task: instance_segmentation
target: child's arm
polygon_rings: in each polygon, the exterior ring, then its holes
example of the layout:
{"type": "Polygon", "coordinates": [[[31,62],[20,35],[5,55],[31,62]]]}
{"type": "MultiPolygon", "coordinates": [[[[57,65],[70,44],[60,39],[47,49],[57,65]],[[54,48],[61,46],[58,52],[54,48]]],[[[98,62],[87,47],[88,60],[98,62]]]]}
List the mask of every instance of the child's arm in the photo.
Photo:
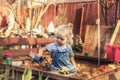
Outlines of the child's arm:
{"type": "Polygon", "coordinates": [[[77,72],[79,72],[80,71],[76,64],[74,57],[73,55],[71,58],[70,56],[70,60],[74,67],[77,72]]]}
{"type": "Polygon", "coordinates": [[[74,68],[78,67],[76,65],[76,63],[73,55],[71,58],[70,56],[70,60],[74,67],[74,68]]]}
{"type": "Polygon", "coordinates": [[[46,51],[48,50],[44,47],[43,47],[39,49],[38,54],[36,54],[37,57],[41,57],[45,51],[46,51]]]}

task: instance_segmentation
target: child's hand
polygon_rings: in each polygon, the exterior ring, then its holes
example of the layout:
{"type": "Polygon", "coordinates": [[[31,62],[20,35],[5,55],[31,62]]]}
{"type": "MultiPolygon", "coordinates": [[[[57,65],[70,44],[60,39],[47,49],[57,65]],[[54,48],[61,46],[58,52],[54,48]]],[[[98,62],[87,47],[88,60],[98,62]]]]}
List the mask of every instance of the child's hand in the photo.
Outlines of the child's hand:
{"type": "Polygon", "coordinates": [[[33,53],[31,52],[33,51],[30,51],[29,56],[30,57],[32,58],[33,53]]]}
{"type": "Polygon", "coordinates": [[[37,57],[41,57],[43,53],[43,50],[41,49],[39,49],[39,51],[37,55],[37,57]]]}
{"type": "Polygon", "coordinates": [[[40,47],[37,55],[37,57],[41,57],[43,54],[45,50],[46,52],[46,48],[44,47],[41,48],[40,47]]]}
{"type": "Polygon", "coordinates": [[[77,67],[77,68],[74,69],[79,73],[81,69],[77,67]]]}
{"type": "Polygon", "coordinates": [[[80,69],[80,65],[79,63],[75,69],[78,73],[80,72],[81,68],[80,69]]]}

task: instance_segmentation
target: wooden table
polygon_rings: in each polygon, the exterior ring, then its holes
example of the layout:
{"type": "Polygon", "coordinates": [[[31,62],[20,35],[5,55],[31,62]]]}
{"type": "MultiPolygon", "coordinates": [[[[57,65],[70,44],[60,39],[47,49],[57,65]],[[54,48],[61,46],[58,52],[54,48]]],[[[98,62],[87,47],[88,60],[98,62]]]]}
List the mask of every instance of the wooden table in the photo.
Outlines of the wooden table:
{"type": "MultiPolygon", "coordinates": [[[[36,77],[35,80],[39,77],[38,76],[39,72],[43,74],[43,77],[48,77],[49,75],[50,80],[80,80],[78,79],[70,77],[70,75],[63,75],[59,73],[57,72],[59,71],[44,71],[39,69],[33,68],[32,69],[32,75],[36,77]]],[[[21,78],[23,73],[26,67],[27,68],[29,67],[21,66],[11,66],[12,70],[13,68],[15,72],[18,72],[19,76],[18,75],[19,79],[17,80],[23,80],[21,78]]],[[[0,64],[1,67],[5,67],[5,64],[0,64]]],[[[34,80],[34,79],[33,78],[33,80],[34,80]]]]}
{"type": "MultiPolygon", "coordinates": [[[[80,74],[82,73],[79,73],[75,75],[65,75],[61,74],[56,71],[44,71],[39,69],[33,68],[32,69],[32,74],[37,77],[36,78],[35,80],[39,77],[38,76],[39,72],[43,74],[43,77],[48,77],[49,75],[50,80],[82,80],[86,79],[86,77],[82,75],[80,74]]],[[[119,71],[120,70],[120,66],[116,65],[118,66],[114,69],[113,69],[106,71],[103,72],[90,78],[87,78],[87,80],[97,80],[101,78],[102,77],[103,78],[110,75],[115,73],[119,71]]],[[[12,66],[12,69],[14,69],[16,73],[17,71],[19,75],[19,79],[17,80],[21,80],[21,77],[26,67],[24,66],[12,66]]],[[[1,67],[5,67],[5,65],[4,64],[0,64],[1,67]]]]}

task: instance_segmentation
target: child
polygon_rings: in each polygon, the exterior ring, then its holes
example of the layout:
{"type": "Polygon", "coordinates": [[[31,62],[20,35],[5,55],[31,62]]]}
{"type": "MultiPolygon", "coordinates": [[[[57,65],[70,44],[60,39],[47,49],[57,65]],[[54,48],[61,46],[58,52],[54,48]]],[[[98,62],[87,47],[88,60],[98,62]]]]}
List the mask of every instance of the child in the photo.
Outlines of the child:
{"type": "Polygon", "coordinates": [[[74,58],[74,54],[70,45],[68,42],[69,42],[68,39],[69,41],[68,37],[69,39],[69,34],[68,30],[63,28],[64,29],[59,30],[56,34],[57,37],[56,42],[51,43],[47,45],[43,48],[42,47],[39,51],[39,54],[35,55],[38,57],[41,57],[43,52],[46,51],[48,51],[50,53],[52,60],[52,64],[54,67],[54,69],[59,70],[63,67],[66,67],[71,70],[69,71],[72,73],[77,73],[78,70],[79,72],[79,70],[76,65],[74,58]]]}

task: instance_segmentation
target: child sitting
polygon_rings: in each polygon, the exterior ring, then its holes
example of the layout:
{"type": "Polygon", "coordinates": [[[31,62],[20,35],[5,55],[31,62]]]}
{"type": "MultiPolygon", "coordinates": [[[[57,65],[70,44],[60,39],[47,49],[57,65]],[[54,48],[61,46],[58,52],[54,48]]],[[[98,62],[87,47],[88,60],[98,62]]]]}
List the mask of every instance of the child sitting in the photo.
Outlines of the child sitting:
{"type": "Polygon", "coordinates": [[[79,73],[79,70],[76,65],[74,58],[74,54],[70,44],[69,43],[70,38],[69,40],[69,38],[70,36],[68,31],[66,27],[66,29],[64,28],[62,29],[58,31],[57,30],[56,37],[57,37],[56,42],[51,43],[46,45],[45,47],[41,48],[40,48],[39,52],[36,56],[40,58],[41,58],[42,55],[44,51],[48,51],[49,52],[52,59],[52,64],[54,68],[54,69],[59,70],[63,67],[67,67],[70,71],[70,73],[76,74],[78,70],[79,73]]]}

